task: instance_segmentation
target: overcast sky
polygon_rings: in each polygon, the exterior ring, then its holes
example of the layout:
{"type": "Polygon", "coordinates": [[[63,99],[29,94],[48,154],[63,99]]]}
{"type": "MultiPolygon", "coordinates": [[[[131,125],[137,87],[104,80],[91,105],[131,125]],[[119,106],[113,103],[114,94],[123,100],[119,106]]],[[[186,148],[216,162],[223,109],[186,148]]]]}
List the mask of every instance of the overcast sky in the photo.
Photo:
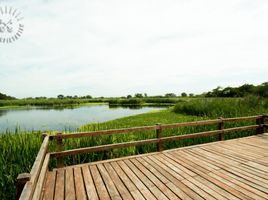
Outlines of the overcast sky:
{"type": "Polygon", "coordinates": [[[111,96],[120,96],[139,92],[151,95],[163,94],[171,92],[178,94],[182,92],[202,93],[218,86],[238,86],[246,83],[259,84],[268,80],[268,0],[209,0],[205,1],[195,0],[115,0],[30,0],[26,1],[18,0],[0,0],[0,6],[11,6],[20,10],[23,16],[24,31],[22,37],[10,44],[0,43],[0,92],[17,97],[39,96],[76,95],[111,96]]]}

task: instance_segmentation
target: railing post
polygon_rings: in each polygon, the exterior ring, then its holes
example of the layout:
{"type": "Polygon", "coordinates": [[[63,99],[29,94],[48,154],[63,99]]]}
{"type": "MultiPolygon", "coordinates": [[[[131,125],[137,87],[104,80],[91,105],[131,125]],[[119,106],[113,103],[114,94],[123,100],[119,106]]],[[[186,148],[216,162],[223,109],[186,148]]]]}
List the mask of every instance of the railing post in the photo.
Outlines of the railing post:
{"type": "Polygon", "coordinates": [[[161,143],[160,139],[162,138],[162,129],[161,124],[157,123],[159,124],[156,124],[157,128],[156,126],[156,131],[157,139],[159,139],[158,143],[157,144],[157,151],[163,151],[162,141],[161,143]]]}
{"type": "Polygon", "coordinates": [[[43,141],[48,134],[47,133],[43,133],[41,136],[42,140],[43,141]]]}
{"type": "MultiPolygon", "coordinates": [[[[219,122],[218,130],[219,128],[219,130],[223,130],[224,128],[224,123],[223,118],[220,118],[221,122],[219,122]]],[[[224,140],[224,131],[221,131],[223,132],[219,134],[219,140],[222,141],[224,140]]]]}
{"type": "MultiPolygon", "coordinates": [[[[63,149],[63,141],[62,136],[61,138],[62,133],[57,133],[56,144],[56,150],[57,152],[61,152],[63,149]]],[[[63,157],[61,156],[59,156],[55,159],[57,159],[57,168],[62,168],[64,166],[63,161],[63,157]]]]}
{"type": "Polygon", "coordinates": [[[23,174],[19,174],[16,180],[16,198],[19,199],[23,190],[24,187],[27,182],[30,181],[30,177],[31,177],[29,173],[21,173],[23,174]]]}
{"type": "Polygon", "coordinates": [[[260,125],[259,126],[256,130],[256,134],[260,134],[264,133],[265,129],[264,130],[264,126],[262,128],[261,125],[264,125],[264,121],[265,116],[263,115],[261,115],[261,118],[256,119],[256,125],[260,125]]]}
{"type": "Polygon", "coordinates": [[[266,125],[265,121],[267,117],[267,115],[263,114],[262,117],[263,122],[262,120],[263,128],[263,130],[262,130],[264,134],[266,131],[266,125]]]}

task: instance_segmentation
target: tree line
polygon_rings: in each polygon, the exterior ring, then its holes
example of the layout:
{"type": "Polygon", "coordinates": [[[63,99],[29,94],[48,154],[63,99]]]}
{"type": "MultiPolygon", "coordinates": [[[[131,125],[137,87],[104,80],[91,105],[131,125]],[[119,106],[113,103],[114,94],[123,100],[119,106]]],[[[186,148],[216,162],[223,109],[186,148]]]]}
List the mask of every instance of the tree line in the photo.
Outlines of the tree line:
{"type": "Polygon", "coordinates": [[[224,87],[226,88],[218,87],[216,88],[211,91],[204,94],[205,97],[244,97],[250,95],[258,96],[263,97],[268,97],[268,82],[265,82],[261,84],[256,86],[255,86],[251,84],[245,84],[241,86],[237,87],[224,87]]]}
{"type": "MultiPolygon", "coordinates": [[[[192,93],[187,94],[186,92],[183,92],[179,94],[171,93],[166,93],[165,95],[151,96],[147,95],[147,93],[137,93],[133,95],[127,95],[119,98],[125,99],[138,98],[168,98],[185,97],[189,96],[190,97],[244,97],[250,95],[258,96],[263,97],[268,97],[268,82],[264,82],[264,83],[255,86],[252,84],[245,84],[241,86],[237,87],[226,87],[224,88],[219,86],[211,91],[198,95],[195,95],[192,93]]],[[[69,96],[64,96],[63,94],[59,94],[56,99],[96,99],[90,95],[80,96],[75,95],[73,96],[67,95],[69,96]]],[[[1,93],[0,94],[0,100],[13,100],[17,98],[1,93]]],[[[35,99],[39,100],[44,99],[49,99],[46,97],[30,97],[28,98],[24,98],[27,100],[31,100],[35,99]]],[[[95,97],[98,99],[104,99],[104,97],[95,97]]],[[[53,98],[48,98],[51,99],[55,99],[53,98]]]]}

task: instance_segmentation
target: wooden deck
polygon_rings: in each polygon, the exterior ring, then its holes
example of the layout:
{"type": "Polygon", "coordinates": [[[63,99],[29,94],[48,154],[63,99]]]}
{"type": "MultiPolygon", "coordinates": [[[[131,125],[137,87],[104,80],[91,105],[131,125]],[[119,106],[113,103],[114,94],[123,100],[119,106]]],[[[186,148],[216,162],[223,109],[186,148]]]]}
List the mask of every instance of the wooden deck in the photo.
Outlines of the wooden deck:
{"type": "Polygon", "coordinates": [[[147,199],[151,200],[156,199],[261,199],[268,199],[268,134],[264,134],[232,140],[223,141],[166,151],[98,162],[67,167],[48,172],[43,189],[44,192],[42,198],[47,200],[74,199],[147,199]]]}

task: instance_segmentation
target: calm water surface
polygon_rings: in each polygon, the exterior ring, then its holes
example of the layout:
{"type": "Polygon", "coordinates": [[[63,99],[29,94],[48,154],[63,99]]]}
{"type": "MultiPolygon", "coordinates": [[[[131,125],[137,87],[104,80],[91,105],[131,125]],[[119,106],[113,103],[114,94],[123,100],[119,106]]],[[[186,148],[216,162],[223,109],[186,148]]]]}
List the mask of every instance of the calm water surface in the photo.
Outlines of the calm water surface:
{"type": "Polygon", "coordinates": [[[71,131],[75,131],[79,127],[88,123],[102,122],[122,117],[139,114],[147,112],[154,110],[158,110],[162,108],[150,107],[142,107],[134,109],[128,108],[116,107],[118,108],[111,108],[107,105],[88,105],[90,106],[70,107],[32,107],[12,108],[0,109],[0,132],[13,131],[18,127],[24,130],[55,130],[62,131],[66,130],[71,131]]]}

